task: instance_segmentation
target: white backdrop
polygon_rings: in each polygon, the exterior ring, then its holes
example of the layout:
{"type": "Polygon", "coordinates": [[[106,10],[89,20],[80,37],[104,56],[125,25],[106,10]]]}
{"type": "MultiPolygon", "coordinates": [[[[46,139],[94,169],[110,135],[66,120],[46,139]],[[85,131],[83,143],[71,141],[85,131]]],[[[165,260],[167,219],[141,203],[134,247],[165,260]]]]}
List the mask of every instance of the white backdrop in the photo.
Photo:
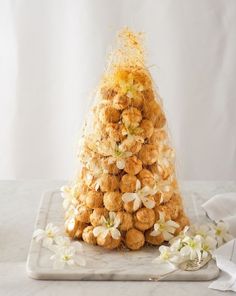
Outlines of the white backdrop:
{"type": "Polygon", "coordinates": [[[154,65],[151,69],[162,96],[177,153],[180,177],[186,179],[236,179],[236,0],[230,0],[113,0],[53,0],[28,0],[10,1],[0,0],[0,178],[71,178],[75,165],[75,148],[79,130],[88,106],[88,95],[96,85],[105,65],[105,58],[117,30],[126,25],[130,26],[134,29],[147,32],[146,42],[149,53],[149,64],[154,65]]]}

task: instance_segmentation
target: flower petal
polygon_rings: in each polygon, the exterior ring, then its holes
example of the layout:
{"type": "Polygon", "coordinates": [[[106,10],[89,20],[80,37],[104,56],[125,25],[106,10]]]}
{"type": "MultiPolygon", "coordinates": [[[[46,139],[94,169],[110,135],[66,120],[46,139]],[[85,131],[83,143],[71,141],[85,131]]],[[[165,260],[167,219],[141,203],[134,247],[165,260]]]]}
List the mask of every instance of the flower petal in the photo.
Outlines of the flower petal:
{"type": "Polygon", "coordinates": [[[155,207],[155,201],[150,199],[146,197],[142,197],[142,201],[145,207],[149,209],[151,209],[155,207]]]}
{"type": "Polygon", "coordinates": [[[140,188],[141,190],[141,184],[140,180],[137,179],[136,184],[136,190],[137,192],[140,188]]]}
{"type": "Polygon", "coordinates": [[[117,228],[120,224],[121,223],[120,218],[116,215],[114,222],[114,227],[117,228]]]}
{"type": "Polygon", "coordinates": [[[94,228],[93,231],[94,236],[97,237],[107,229],[103,226],[98,226],[94,228]]]}
{"type": "Polygon", "coordinates": [[[117,160],[116,163],[117,168],[121,170],[125,168],[125,160],[123,159],[119,159],[121,160],[117,160]]]}
{"type": "Polygon", "coordinates": [[[173,235],[166,231],[165,231],[161,234],[163,234],[163,237],[165,241],[169,241],[172,237],[173,239],[173,235]]]}
{"type": "Polygon", "coordinates": [[[161,234],[161,232],[159,231],[154,230],[149,234],[152,236],[157,236],[161,234]]]}
{"type": "Polygon", "coordinates": [[[142,202],[138,195],[136,195],[136,197],[133,203],[133,211],[137,211],[140,207],[142,202]]]}
{"type": "Polygon", "coordinates": [[[166,223],[167,225],[172,227],[176,228],[180,227],[180,225],[174,221],[172,220],[168,220],[166,223]]]}
{"type": "Polygon", "coordinates": [[[121,235],[119,230],[117,228],[113,227],[110,229],[110,232],[113,239],[119,239],[121,235]]]}
{"type": "Polygon", "coordinates": [[[124,193],[122,196],[122,198],[123,202],[127,203],[132,201],[136,199],[137,195],[136,193],[124,193]]]}

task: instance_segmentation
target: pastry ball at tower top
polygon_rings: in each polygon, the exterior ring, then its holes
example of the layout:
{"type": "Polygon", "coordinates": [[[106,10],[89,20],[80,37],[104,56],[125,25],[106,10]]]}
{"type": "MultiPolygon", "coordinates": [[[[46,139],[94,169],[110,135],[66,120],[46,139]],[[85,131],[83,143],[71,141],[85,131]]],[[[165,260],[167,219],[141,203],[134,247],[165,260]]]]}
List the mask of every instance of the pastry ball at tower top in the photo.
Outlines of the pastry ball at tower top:
{"type": "Polygon", "coordinates": [[[146,244],[157,246],[164,242],[164,238],[161,232],[162,226],[160,224],[160,233],[157,237],[151,235],[155,224],[160,220],[160,212],[164,214],[166,220],[176,221],[179,225],[175,232],[176,236],[189,222],[184,210],[175,172],[174,153],[170,144],[165,115],[159,94],[155,90],[151,76],[145,61],[145,57],[140,34],[135,34],[125,28],[120,34],[118,48],[111,54],[107,69],[99,85],[95,103],[92,113],[90,129],[87,129],[83,136],[84,141],[79,158],[81,162],[81,166],[71,189],[64,192],[71,204],[66,208],[65,219],[65,228],[69,236],[75,239],[80,239],[93,246],[97,245],[107,249],[113,249],[125,247],[131,250],[139,250],[146,244]]]}

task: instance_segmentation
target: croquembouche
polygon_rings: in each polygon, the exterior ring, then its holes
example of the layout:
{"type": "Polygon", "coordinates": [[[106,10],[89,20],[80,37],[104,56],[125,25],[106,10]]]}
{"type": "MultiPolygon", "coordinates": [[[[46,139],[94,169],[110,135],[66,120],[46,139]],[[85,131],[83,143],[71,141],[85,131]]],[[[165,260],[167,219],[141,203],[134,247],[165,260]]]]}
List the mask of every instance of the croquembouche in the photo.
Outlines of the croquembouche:
{"type": "Polygon", "coordinates": [[[109,249],[122,248],[137,250],[148,244],[158,246],[168,241],[178,234],[189,222],[184,210],[175,170],[175,154],[170,142],[162,101],[158,93],[146,64],[141,33],[133,33],[127,27],[119,33],[117,46],[109,57],[108,66],[95,94],[94,104],[91,110],[91,120],[85,124],[78,155],[80,165],[75,178],[70,184],[61,188],[64,199],[63,205],[65,209],[65,230],[71,238],[81,240],[89,244],[96,245],[109,249]]]}

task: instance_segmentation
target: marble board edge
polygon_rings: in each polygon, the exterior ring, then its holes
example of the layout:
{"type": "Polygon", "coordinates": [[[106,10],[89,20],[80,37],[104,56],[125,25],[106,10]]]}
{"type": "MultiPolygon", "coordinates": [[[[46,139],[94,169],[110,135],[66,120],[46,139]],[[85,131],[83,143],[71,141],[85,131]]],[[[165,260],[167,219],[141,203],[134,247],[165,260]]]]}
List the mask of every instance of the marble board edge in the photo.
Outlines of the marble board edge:
{"type": "MultiPolygon", "coordinates": [[[[31,278],[38,280],[65,280],[92,281],[155,281],[157,277],[155,274],[135,274],[129,273],[125,274],[113,273],[99,273],[101,274],[81,272],[79,274],[75,269],[69,270],[70,269],[56,270],[47,267],[43,268],[38,265],[40,255],[41,247],[42,249],[41,243],[36,243],[32,238],[27,259],[26,268],[27,275],[31,278]]],[[[214,260],[211,260],[205,268],[194,272],[184,271],[180,271],[173,273],[161,280],[162,281],[208,281],[216,278],[219,274],[219,270],[216,265],[214,260]]],[[[59,192],[59,190],[51,190],[43,193],[42,196],[35,224],[35,229],[45,227],[49,209],[51,205],[52,199],[52,195],[59,192]]]]}

